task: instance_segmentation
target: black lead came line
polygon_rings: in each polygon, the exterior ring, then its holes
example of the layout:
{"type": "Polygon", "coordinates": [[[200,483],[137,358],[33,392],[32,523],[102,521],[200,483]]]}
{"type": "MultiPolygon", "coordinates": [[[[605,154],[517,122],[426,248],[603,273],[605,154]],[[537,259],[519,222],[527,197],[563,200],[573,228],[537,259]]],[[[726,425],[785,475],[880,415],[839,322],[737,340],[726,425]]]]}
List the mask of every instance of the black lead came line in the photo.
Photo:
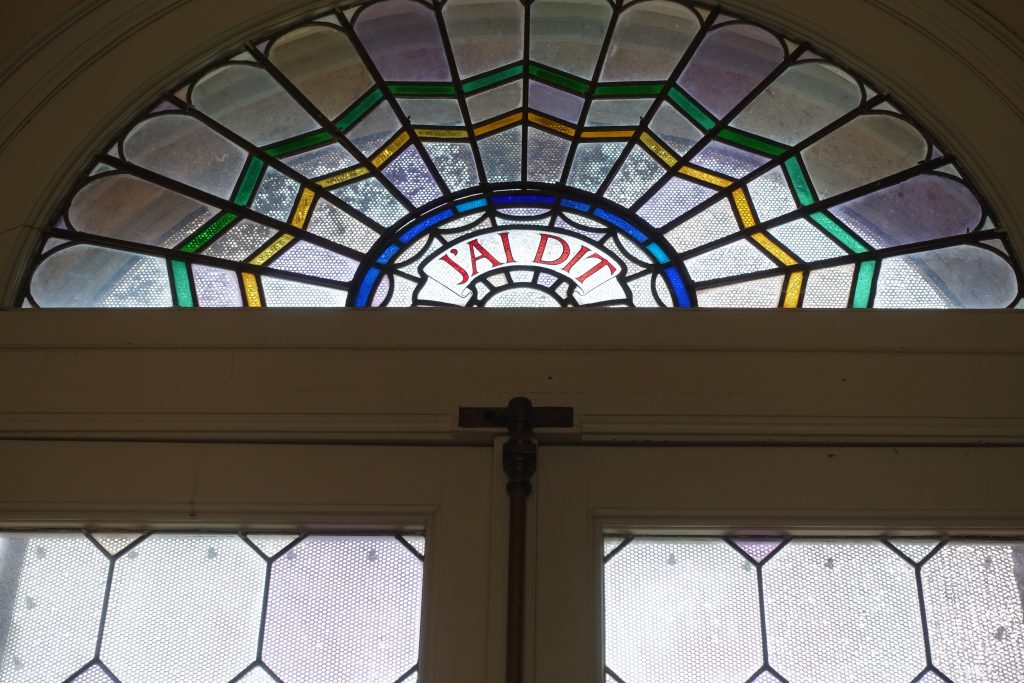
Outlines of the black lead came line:
{"type": "Polygon", "coordinates": [[[368,174],[372,176],[393,194],[395,199],[402,205],[408,215],[417,209],[406,196],[383,174],[382,170],[374,165],[369,158],[318,109],[262,52],[250,46],[250,52],[258,62],[309,116],[340,145],[367,168],[368,174]]]}
{"type": "MultiPolygon", "coordinates": [[[[345,34],[363,61],[368,73],[375,82],[382,93],[384,100],[389,103],[402,125],[400,132],[404,130],[409,137],[409,142],[415,147],[428,171],[437,185],[442,196],[448,196],[451,191],[445,179],[440,173],[419,137],[415,132],[411,121],[399,105],[395,96],[387,86],[379,70],[356,32],[353,24],[347,20],[343,13],[336,9],[335,14],[345,30],[345,34]]],[[[400,150],[394,154],[395,159],[405,150],[400,150]]]]}
{"type": "MultiPolygon", "coordinates": [[[[712,25],[719,15],[719,7],[714,7],[706,18],[701,22],[698,30],[658,92],[648,110],[637,124],[636,129],[629,139],[618,159],[611,166],[597,193],[603,195],[626,160],[632,148],[639,144],[641,134],[649,129],[650,123],[656,115],[659,108],[667,99],[669,93],[682,73],[690,64],[694,55],[711,29],[712,25]]],[[[647,193],[634,203],[634,206],[641,204],[647,193]]],[[[688,5],[684,5],[699,16],[695,8],[688,5]]],[[[660,190],[661,182],[656,181],[655,184],[660,190]]]]}
{"type": "MultiPolygon", "coordinates": [[[[363,253],[335,242],[304,229],[298,228],[284,221],[262,214],[248,206],[237,204],[231,201],[160,174],[128,161],[113,157],[102,157],[103,161],[124,172],[198,202],[212,207],[223,213],[231,213],[311,243],[346,257],[359,260],[365,257],[363,253]]],[[[199,254],[193,252],[173,251],[181,257],[189,258],[199,254]]],[[[77,234],[87,234],[82,231],[77,234]]]]}
{"type": "MultiPolygon", "coordinates": [[[[299,183],[302,188],[311,190],[317,198],[325,201],[342,211],[353,216],[378,233],[382,233],[387,229],[357,208],[344,202],[328,190],[311,179],[297,172],[279,157],[267,153],[265,149],[273,145],[260,148],[191,105],[182,101],[175,96],[167,96],[181,107],[184,113],[197,119],[205,125],[237,145],[251,157],[258,158],[264,165],[299,183]]],[[[244,169],[238,180],[244,176],[244,169]]],[[[311,216],[315,206],[310,209],[311,216]]]]}
{"type": "MultiPolygon", "coordinates": [[[[707,130],[701,140],[679,157],[676,164],[670,168],[664,182],[669,178],[678,174],[679,170],[690,163],[705,148],[717,139],[718,134],[727,128],[729,123],[742,112],[780,76],[795,63],[806,48],[806,44],[802,44],[787,54],[785,58],[728,112],[714,123],[711,128],[707,130]]],[[[651,197],[657,190],[652,185],[630,208],[639,207],[651,197]]],[[[780,36],[772,34],[780,42],[780,46],[785,50],[785,44],[780,36]]]]}
{"type": "MultiPolygon", "coordinates": [[[[617,2],[609,2],[612,11],[609,20],[604,39],[596,60],[592,77],[586,91],[583,95],[583,105],[575,131],[572,137],[558,186],[564,188],[567,184],[575,156],[581,140],[587,117],[594,100],[601,69],[608,53],[621,10],[621,5],[617,2]]],[[[528,71],[530,66],[527,64],[523,66],[528,71]]],[[[628,148],[624,147],[623,155],[628,148]]]]}
{"type": "MultiPolygon", "coordinates": [[[[828,124],[809,135],[800,142],[792,146],[785,152],[776,157],[771,158],[766,162],[740,178],[732,179],[728,186],[713,188],[713,194],[664,225],[660,230],[667,231],[699,215],[723,198],[729,195],[736,189],[747,185],[775,166],[782,168],[788,159],[796,157],[807,148],[856,118],[871,111],[873,107],[885,100],[885,96],[877,95],[852,109],[828,124]]],[[[670,174],[656,184],[658,189],[674,175],[670,174]]]]}

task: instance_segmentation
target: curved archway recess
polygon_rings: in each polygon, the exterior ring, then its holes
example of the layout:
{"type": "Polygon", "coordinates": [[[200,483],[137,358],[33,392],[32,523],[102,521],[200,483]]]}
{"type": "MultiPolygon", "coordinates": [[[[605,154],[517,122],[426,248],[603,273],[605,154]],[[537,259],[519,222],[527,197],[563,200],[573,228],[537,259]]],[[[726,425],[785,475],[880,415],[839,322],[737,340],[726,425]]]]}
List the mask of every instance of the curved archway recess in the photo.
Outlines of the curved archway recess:
{"type": "Polygon", "coordinates": [[[450,3],[432,8],[405,0],[390,0],[331,13],[304,27],[290,29],[205,72],[131,128],[84,182],[46,245],[32,294],[42,305],[462,305],[486,302],[633,305],[889,307],[1001,307],[1017,303],[1020,287],[1004,242],[949,157],[872,88],[799,45],[719,12],[656,0],[615,9],[602,3],[450,3]],[[422,264],[443,261],[443,222],[422,240],[422,262],[382,270],[381,255],[402,245],[388,242],[429,213],[471,196],[491,204],[476,227],[541,239],[546,229],[564,228],[582,235],[589,260],[611,244],[612,292],[594,299],[577,283],[550,277],[536,266],[550,256],[533,250],[534,262],[485,276],[475,265],[498,260],[486,248],[471,265],[474,292],[438,288],[422,264]],[[560,199],[557,213],[525,205],[497,207],[493,199],[524,187],[585,197],[560,199]],[[614,224],[576,214],[566,202],[588,207],[609,202],[646,236],[634,242],[614,224]],[[481,7],[507,12],[504,23],[482,16],[481,7]],[[636,36],[673,23],[657,41],[636,36]],[[234,157],[233,162],[198,161],[203,153],[234,157]],[[372,294],[365,292],[368,272],[380,280],[372,294]],[[310,67],[315,51],[333,58],[310,67]],[[405,30],[413,39],[394,41],[405,30]]]}

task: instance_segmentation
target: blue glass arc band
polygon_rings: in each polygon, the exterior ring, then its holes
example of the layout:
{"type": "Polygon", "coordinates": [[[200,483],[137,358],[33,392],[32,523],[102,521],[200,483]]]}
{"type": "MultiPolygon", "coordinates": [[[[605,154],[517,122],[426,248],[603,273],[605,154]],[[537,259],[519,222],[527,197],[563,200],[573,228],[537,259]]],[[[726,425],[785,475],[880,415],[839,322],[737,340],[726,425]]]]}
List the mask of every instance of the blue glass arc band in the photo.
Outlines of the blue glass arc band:
{"type": "MultiPolygon", "coordinates": [[[[462,213],[484,208],[489,204],[494,205],[538,204],[549,205],[557,204],[583,213],[587,213],[622,231],[641,244],[661,265],[666,266],[663,272],[668,280],[678,307],[692,307],[692,300],[684,280],[677,266],[671,265],[671,258],[660,245],[653,241],[651,235],[619,215],[584,202],[559,198],[555,195],[539,193],[508,193],[462,201],[451,207],[442,208],[398,231],[395,239],[402,245],[407,245],[431,228],[462,213]]],[[[375,288],[383,272],[379,267],[370,267],[364,274],[357,291],[355,307],[365,307],[369,305],[375,288]]],[[[379,254],[375,264],[385,265],[401,252],[403,247],[393,243],[387,245],[379,254]]]]}

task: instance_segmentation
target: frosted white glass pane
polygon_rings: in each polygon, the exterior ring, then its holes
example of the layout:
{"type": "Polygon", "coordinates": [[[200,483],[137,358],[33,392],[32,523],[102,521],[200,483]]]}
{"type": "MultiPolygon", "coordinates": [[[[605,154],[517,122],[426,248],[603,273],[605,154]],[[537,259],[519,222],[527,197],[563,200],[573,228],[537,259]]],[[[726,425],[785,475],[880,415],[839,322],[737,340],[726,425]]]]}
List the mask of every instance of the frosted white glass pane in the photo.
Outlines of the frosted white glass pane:
{"type": "Polygon", "coordinates": [[[423,563],[393,536],[337,537],[308,537],[274,562],[271,572],[263,656],[267,665],[285,680],[307,683],[336,683],[340,681],[358,681],[362,683],[392,683],[417,663],[423,563]]]}
{"type": "Polygon", "coordinates": [[[41,683],[45,681],[61,681],[89,662],[94,656],[108,571],[108,559],[91,541],[79,534],[54,534],[38,537],[21,534],[0,534],[0,647],[0,680],[4,683],[41,683]]]}
{"type": "Polygon", "coordinates": [[[876,683],[880,681],[911,680],[927,666],[914,568],[879,541],[810,541],[793,540],[764,564],[764,597],[769,659],[775,669],[791,683],[876,683]]]}
{"type": "Polygon", "coordinates": [[[1024,679],[1024,542],[911,538],[859,538],[790,539],[763,537],[712,538],[659,536],[634,538],[610,557],[609,551],[620,546],[622,537],[604,537],[605,664],[609,680],[631,683],[698,681],[721,683],[1013,683],[1024,679]]]}
{"type": "Polygon", "coordinates": [[[102,660],[120,680],[159,683],[170,680],[199,682],[230,679],[255,659],[262,606],[266,564],[256,551],[235,535],[192,536],[160,534],[151,536],[116,560],[101,653],[102,660]]]}
{"type": "Polygon", "coordinates": [[[717,683],[746,681],[761,665],[761,631],[756,573],[752,564],[721,539],[657,539],[635,539],[605,564],[605,602],[606,664],[628,683],[668,683],[672,682],[717,683]]]}
{"type": "Polygon", "coordinates": [[[955,681],[1024,681],[1024,611],[1021,606],[1024,587],[1024,545],[949,543],[923,565],[922,578],[933,660],[936,666],[955,681]]]}

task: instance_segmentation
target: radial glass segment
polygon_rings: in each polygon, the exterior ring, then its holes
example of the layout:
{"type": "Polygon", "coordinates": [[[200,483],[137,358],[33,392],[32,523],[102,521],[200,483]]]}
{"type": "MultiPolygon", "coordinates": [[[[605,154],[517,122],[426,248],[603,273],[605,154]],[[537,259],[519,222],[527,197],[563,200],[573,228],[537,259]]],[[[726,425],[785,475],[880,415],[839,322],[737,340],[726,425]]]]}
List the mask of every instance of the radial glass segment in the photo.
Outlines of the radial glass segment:
{"type": "Polygon", "coordinates": [[[954,159],[893,102],[856,75],[802,44],[725,12],[680,1],[519,0],[378,0],[347,9],[328,7],[315,19],[240,48],[235,57],[208,66],[154,104],[100,152],[47,229],[24,289],[26,307],[398,307],[421,306],[546,307],[556,306],[802,308],[1008,308],[1020,304],[1022,279],[1008,240],[954,159]]]}

